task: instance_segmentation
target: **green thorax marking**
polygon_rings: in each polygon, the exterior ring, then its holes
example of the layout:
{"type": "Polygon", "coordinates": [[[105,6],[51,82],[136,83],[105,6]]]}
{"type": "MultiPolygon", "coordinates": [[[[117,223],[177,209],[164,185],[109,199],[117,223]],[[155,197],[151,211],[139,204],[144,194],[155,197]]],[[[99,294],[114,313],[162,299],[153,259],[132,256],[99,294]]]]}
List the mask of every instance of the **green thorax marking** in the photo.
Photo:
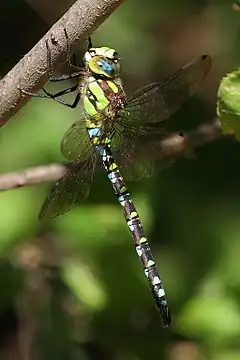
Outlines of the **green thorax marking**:
{"type": "Polygon", "coordinates": [[[85,95],[83,99],[83,103],[85,112],[87,116],[94,117],[101,114],[109,117],[108,110],[110,103],[111,105],[111,110],[116,110],[114,115],[116,115],[117,111],[122,107],[123,101],[125,98],[122,88],[117,81],[96,79],[92,76],[87,78],[85,95]]]}
{"type": "Polygon", "coordinates": [[[120,64],[119,61],[120,58],[115,50],[107,47],[102,47],[100,48],[91,48],[85,53],[84,60],[86,74],[82,86],[82,96],[86,122],[86,126],[90,139],[96,144],[100,142],[105,145],[110,143],[110,138],[108,137],[111,133],[113,123],[117,116],[119,111],[123,108],[125,101],[125,95],[119,75],[120,64]]]}

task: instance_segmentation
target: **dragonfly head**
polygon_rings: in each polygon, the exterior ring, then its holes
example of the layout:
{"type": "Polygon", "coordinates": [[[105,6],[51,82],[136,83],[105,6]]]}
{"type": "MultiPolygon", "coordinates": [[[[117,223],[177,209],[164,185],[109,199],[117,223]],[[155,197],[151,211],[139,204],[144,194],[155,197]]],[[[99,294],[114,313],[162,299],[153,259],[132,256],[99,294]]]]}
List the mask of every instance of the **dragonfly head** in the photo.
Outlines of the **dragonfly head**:
{"type": "Polygon", "coordinates": [[[119,57],[116,51],[113,49],[106,47],[101,47],[99,48],[91,48],[85,53],[84,57],[84,61],[86,69],[89,70],[95,75],[101,76],[103,78],[113,78],[119,74],[119,70],[120,66],[119,61],[119,57]]]}

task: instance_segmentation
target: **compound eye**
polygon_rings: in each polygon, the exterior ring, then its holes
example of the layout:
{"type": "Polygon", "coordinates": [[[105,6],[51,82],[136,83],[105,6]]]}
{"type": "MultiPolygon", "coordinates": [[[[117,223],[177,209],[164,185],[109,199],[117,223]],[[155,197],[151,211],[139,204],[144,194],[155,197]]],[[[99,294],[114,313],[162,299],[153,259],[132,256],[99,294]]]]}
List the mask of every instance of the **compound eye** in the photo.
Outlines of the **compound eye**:
{"type": "Polygon", "coordinates": [[[115,66],[112,61],[108,61],[103,59],[99,59],[97,62],[97,64],[102,71],[109,76],[112,76],[113,75],[115,70],[115,66]]]}

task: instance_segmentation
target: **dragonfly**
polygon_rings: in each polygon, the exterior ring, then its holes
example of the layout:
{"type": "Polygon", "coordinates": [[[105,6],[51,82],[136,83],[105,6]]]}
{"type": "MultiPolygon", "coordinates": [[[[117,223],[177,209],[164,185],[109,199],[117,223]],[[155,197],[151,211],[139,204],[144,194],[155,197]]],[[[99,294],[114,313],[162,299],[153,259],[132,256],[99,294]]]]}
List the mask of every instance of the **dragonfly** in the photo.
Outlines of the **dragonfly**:
{"type": "Polygon", "coordinates": [[[189,63],[161,81],[148,84],[134,92],[129,98],[126,94],[120,75],[120,57],[116,50],[109,47],[93,47],[90,38],[88,48],[84,55],[82,68],[78,67],[72,74],[65,74],[50,80],[57,81],[68,79],[78,78],[77,84],[53,94],[43,88],[44,93],[41,97],[50,98],[73,109],[81,102],[83,109],[78,120],[67,131],[62,139],[61,148],[62,153],[71,164],[63,177],[59,179],[48,195],[40,210],[39,218],[52,218],[65,213],[84,200],[88,195],[95,172],[99,165],[103,165],[112,186],[117,199],[123,210],[124,217],[133,239],[134,246],[141,263],[156,305],[159,310],[162,327],[170,326],[171,317],[164,288],[148,240],[138,213],[124,179],[140,179],[152,173],[152,160],[160,156],[159,141],[162,137],[163,133],[159,123],[167,119],[182,106],[185,101],[195,92],[198,85],[203,81],[211,67],[211,58],[207,55],[203,55],[196,60],[189,63]],[[60,97],[76,90],[76,95],[72,103],[67,103],[60,97]]]}

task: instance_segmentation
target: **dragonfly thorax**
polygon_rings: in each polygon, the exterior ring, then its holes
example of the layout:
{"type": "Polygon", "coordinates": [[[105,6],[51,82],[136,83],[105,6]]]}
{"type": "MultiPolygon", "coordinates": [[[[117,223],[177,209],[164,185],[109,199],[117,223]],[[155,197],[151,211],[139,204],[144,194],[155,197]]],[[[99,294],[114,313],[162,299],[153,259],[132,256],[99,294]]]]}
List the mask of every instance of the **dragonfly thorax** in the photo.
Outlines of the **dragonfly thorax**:
{"type": "Polygon", "coordinates": [[[92,48],[87,51],[84,56],[84,60],[85,66],[87,71],[91,71],[93,76],[98,76],[104,79],[104,78],[111,79],[118,76],[120,67],[119,60],[119,56],[115,50],[107,47],[101,47],[99,48],[92,48]]]}

